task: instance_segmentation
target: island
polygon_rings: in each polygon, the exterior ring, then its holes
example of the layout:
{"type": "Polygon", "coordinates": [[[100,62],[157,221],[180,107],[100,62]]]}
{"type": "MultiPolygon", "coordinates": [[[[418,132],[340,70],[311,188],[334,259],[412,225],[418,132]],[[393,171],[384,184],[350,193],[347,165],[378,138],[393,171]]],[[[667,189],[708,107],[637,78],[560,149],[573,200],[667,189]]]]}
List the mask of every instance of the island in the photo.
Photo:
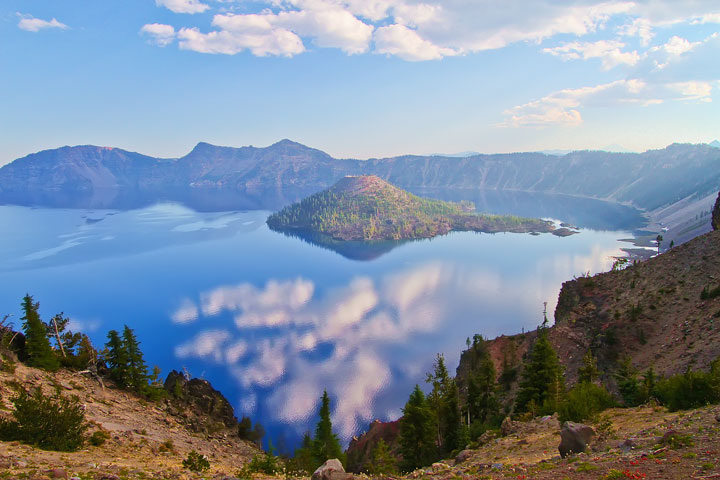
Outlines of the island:
{"type": "Polygon", "coordinates": [[[557,229],[551,221],[505,215],[477,214],[471,202],[450,202],[420,197],[401,189],[374,175],[361,176],[347,176],[341,179],[333,186],[286,207],[268,217],[267,224],[273,230],[291,234],[298,233],[322,235],[336,241],[371,241],[408,240],[429,238],[455,231],[470,231],[490,233],[506,232],[525,233],[535,232],[568,234],[567,229],[557,229]]]}

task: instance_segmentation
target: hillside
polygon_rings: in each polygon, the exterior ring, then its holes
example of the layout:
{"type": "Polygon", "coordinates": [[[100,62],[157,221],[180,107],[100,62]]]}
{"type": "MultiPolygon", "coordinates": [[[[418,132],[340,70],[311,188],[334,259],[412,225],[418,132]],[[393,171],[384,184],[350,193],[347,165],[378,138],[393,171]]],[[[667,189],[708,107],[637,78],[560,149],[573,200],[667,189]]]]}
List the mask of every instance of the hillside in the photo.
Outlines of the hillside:
{"type": "Polygon", "coordinates": [[[321,151],[286,139],[268,147],[222,147],[200,143],[186,156],[176,159],[158,159],[114,148],[87,146],[67,147],[30,154],[0,168],[0,202],[27,205],[73,206],[77,207],[122,205],[132,202],[150,203],[165,199],[198,204],[210,209],[213,205],[197,200],[198,192],[210,189],[218,196],[220,191],[243,208],[277,208],[329,187],[346,175],[375,175],[402,188],[413,190],[428,188],[483,189],[552,193],[594,198],[630,204],[649,211],[686,199],[700,199],[720,188],[720,150],[707,145],[673,144],[664,149],[638,153],[613,153],[598,151],[578,151],[559,156],[532,152],[508,154],[476,155],[461,158],[442,156],[406,156],[366,160],[336,159],[321,151]]]}
{"type": "Polygon", "coordinates": [[[108,438],[102,446],[87,445],[81,450],[73,453],[44,451],[16,442],[0,442],[0,478],[25,478],[59,469],[69,477],[118,479],[123,478],[179,478],[189,473],[182,466],[182,461],[192,449],[209,457],[212,475],[233,475],[260,450],[254,445],[237,437],[237,421],[228,402],[204,380],[194,379],[175,387],[178,375],[176,371],[168,377],[173,381],[171,387],[177,395],[158,403],[149,403],[131,393],[114,388],[112,383],[106,383],[104,388],[95,380],[75,372],[63,370],[54,374],[16,363],[12,373],[5,368],[0,371],[0,417],[6,417],[12,407],[11,400],[19,387],[27,389],[39,387],[48,394],[59,388],[64,396],[78,396],[83,406],[86,418],[92,424],[88,434],[98,431],[106,432],[108,438]]]}
{"type": "Polygon", "coordinates": [[[324,234],[336,240],[350,241],[355,240],[395,240],[428,238],[454,231],[502,232],[553,232],[560,235],[571,233],[567,229],[555,231],[551,222],[535,219],[528,219],[516,217],[472,214],[473,205],[448,202],[419,197],[394,186],[376,176],[347,176],[339,181],[331,188],[315,194],[268,217],[267,222],[271,229],[281,231],[304,231],[324,234]]]}

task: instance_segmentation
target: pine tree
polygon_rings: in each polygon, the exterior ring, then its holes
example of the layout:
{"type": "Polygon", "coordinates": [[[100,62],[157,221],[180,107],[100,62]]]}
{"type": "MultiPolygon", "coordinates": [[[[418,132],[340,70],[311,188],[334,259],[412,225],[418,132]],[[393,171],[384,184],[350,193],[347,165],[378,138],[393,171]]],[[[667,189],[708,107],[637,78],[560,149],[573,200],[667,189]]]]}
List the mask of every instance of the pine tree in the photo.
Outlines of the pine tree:
{"type": "Polygon", "coordinates": [[[592,383],[596,381],[600,377],[600,372],[597,366],[597,359],[592,354],[591,350],[588,351],[583,358],[582,366],[578,370],[578,381],[581,383],[592,383]]]}
{"type": "Polygon", "coordinates": [[[125,350],[127,361],[127,385],[137,392],[143,392],[148,386],[148,368],[144,361],[142,352],[139,347],[139,344],[132,329],[125,324],[123,334],[123,346],[125,350]]]}
{"type": "Polygon", "coordinates": [[[372,451],[371,461],[368,470],[371,475],[379,475],[396,474],[397,472],[396,460],[393,456],[384,440],[381,438],[375,446],[372,451]]]}
{"type": "Polygon", "coordinates": [[[337,435],[333,433],[330,415],[330,400],[326,390],[324,391],[321,401],[321,405],[319,413],[320,419],[317,425],[313,444],[314,448],[314,454],[319,465],[330,459],[337,458],[343,463],[345,462],[344,456],[337,435]]]}
{"type": "Polygon", "coordinates": [[[105,357],[105,361],[110,373],[110,378],[124,388],[128,386],[127,359],[127,354],[121,338],[119,334],[116,330],[110,330],[107,335],[108,341],[105,346],[107,350],[105,357]]]}
{"type": "Polygon", "coordinates": [[[465,445],[460,445],[461,421],[461,415],[459,407],[459,393],[457,385],[454,380],[451,379],[442,400],[441,417],[443,420],[443,429],[441,433],[443,438],[442,449],[443,453],[449,453],[465,445]]]}
{"type": "Polygon", "coordinates": [[[401,453],[403,457],[402,470],[411,471],[422,466],[431,464],[437,458],[437,451],[435,442],[436,434],[436,427],[433,414],[420,387],[416,385],[403,409],[403,416],[400,422],[399,432],[401,453]]]}
{"type": "Polygon", "coordinates": [[[539,413],[536,409],[541,407],[545,410],[551,408],[553,404],[558,404],[564,389],[564,380],[561,366],[555,351],[550,343],[546,329],[540,329],[536,341],[531,350],[528,361],[524,365],[520,387],[516,400],[516,411],[521,412],[529,411],[534,415],[539,413]],[[534,407],[529,409],[531,402],[534,407]]]}
{"type": "Polygon", "coordinates": [[[623,400],[624,405],[628,407],[639,405],[640,394],[637,376],[637,371],[632,364],[631,358],[627,356],[620,361],[617,369],[614,374],[619,392],[623,400]]]}
{"type": "Polygon", "coordinates": [[[435,417],[436,433],[436,443],[439,448],[444,444],[444,434],[448,428],[445,416],[445,409],[444,404],[448,391],[450,383],[454,381],[450,377],[444,361],[444,356],[438,352],[433,367],[433,372],[426,374],[426,382],[432,385],[431,393],[427,397],[427,402],[435,417]]]}
{"type": "Polygon", "coordinates": [[[470,415],[470,421],[484,423],[488,422],[492,417],[498,413],[500,405],[496,394],[497,390],[496,373],[494,363],[482,339],[480,344],[479,342],[474,345],[474,350],[477,351],[476,367],[471,371],[468,383],[468,407],[470,415]]]}
{"type": "Polygon", "coordinates": [[[56,371],[59,367],[59,363],[57,358],[51,347],[47,334],[47,330],[38,313],[39,303],[34,303],[32,296],[27,294],[23,299],[22,307],[24,311],[23,322],[23,328],[25,336],[25,350],[27,358],[26,363],[31,366],[51,371],[56,371]]]}

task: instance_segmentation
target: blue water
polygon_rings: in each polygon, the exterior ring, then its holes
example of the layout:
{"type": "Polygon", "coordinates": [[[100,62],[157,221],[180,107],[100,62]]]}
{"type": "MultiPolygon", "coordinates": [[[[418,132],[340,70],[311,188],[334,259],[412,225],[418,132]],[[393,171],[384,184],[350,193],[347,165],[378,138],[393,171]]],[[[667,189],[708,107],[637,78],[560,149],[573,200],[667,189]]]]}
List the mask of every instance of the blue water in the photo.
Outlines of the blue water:
{"type": "Polygon", "coordinates": [[[239,416],[245,414],[264,424],[275,445],[291,449],[304,431],[313,429],[321,391],[327,388],[333,403],[333,425],[345,442],[374,419],[395,420],[415,383],[422,383],[436,352],[444,352],[448,365],[454,368],[467,338],[477,333],[490,337],[535,328],[542,320],[543,301],[552,314],[562,282],[582,273],[608,270],[623,244],[617,240],[631,236],[628,225],[638,223],[637,211],[619,215],[616,207],[598,202],[577,207],[573,219],[602,219],[604,227],[612,217],[623,228],[599,230],[583,228],[580,234],[562,239],[551,235],[453,233],[444,237],[398,245],[368,261],[355,261],[328,249],[270,231],[264,223],[267,211],[199,213],[178,204],[167,203],[130,211],[41,209],[0,206],[0,314],[11,313],[19,328],[20,302],[26,292],[36,297],[44,320],[61,311],[72,319],[72,328],[88,333],[96,345],[104,345],[107,331],[128,325],[135,330],[149,365],[159,365],[164,373],[185,367],[194,376],[206,378],[229,398],[239,416]]]}

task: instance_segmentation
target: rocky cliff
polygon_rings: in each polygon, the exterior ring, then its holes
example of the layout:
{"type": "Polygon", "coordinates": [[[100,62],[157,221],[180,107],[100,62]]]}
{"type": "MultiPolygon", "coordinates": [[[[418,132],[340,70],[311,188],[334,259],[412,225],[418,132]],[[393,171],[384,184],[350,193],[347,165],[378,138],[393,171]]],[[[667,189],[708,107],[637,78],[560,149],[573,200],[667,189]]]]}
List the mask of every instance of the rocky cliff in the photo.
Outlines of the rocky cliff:
{"type": "Polygon", "coordinates": [[[719,194],[714,206],[712,214],[712,226],[713,230],[719,230],[720,228],[720,194],[719,194]]]}

